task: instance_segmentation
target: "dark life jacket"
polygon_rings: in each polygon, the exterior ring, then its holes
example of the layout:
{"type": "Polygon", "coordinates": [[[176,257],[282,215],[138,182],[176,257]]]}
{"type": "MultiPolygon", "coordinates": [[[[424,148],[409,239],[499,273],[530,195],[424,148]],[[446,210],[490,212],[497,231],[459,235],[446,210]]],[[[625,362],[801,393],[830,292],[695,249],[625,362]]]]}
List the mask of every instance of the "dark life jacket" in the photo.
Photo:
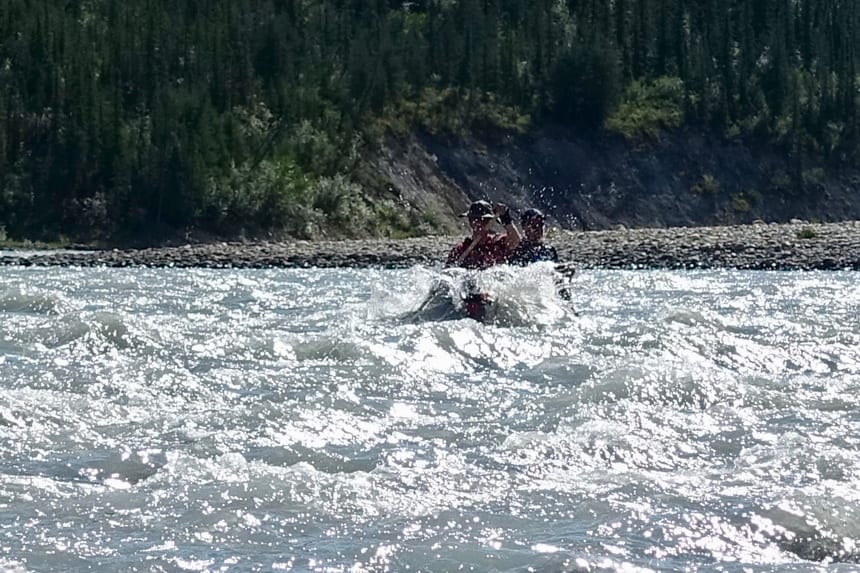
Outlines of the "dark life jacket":
{"type": "Polygon", "coordinates": [[[548,244],[534,242],[523,239],[509,259],[509,264],[524,266],[533,263],[544,261],[558,262],[558,255],[556,249],[548,244]]]}

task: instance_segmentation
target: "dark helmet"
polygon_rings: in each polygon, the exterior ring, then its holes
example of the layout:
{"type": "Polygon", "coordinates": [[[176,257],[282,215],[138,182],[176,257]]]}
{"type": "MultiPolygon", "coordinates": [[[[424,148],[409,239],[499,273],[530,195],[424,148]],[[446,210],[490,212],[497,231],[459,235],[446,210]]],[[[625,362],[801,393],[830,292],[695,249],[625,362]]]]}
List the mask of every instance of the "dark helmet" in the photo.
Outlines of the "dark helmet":
{"type": "Polygon", "coordinates": [[[487,218],[494,218],[493,209],[490,203],[484,200],[479,200],[471,203],[468,210],[460,215],[463,217],[467,217],[470,221],[487,218]]]}
{"type": "Polygon", "coordinates": [[[533,221],[536,222],[543,222],[545,218],[544,214],[539,210],[535,208],[530,208],[523,212],[520,220],[521,224],[525,225],[533,221]]]}

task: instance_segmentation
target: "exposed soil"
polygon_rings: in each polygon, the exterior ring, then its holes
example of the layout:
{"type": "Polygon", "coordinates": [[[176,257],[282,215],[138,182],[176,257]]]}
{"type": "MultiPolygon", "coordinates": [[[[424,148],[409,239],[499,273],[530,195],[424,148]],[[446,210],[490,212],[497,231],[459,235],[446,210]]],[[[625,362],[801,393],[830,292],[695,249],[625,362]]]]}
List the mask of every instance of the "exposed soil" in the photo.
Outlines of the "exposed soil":
{"type": "Polygon", "coordinates": [[[794,219],[825,222],[860,220],[860,169],[834,164],[800,164],[779,150],[700,132],[675,132],[646,143],[633,144],[611,134],[589,135],[546,129],[529,135],[489,134],[481,138],[457,139],[423,133],[389,140],[383,147],[367,153],[367,170],[379,177],[374,187],[397,198],[405,208],[434,219],[442,233],[459,230],[457,215],[471,200],[482,198],[509,204],[516,212],[534,206],[546,211],[554,224],[568,230],[598,230],[619,228],[706,226],[746,224],[757,221],[787,223],[794,219]]]}

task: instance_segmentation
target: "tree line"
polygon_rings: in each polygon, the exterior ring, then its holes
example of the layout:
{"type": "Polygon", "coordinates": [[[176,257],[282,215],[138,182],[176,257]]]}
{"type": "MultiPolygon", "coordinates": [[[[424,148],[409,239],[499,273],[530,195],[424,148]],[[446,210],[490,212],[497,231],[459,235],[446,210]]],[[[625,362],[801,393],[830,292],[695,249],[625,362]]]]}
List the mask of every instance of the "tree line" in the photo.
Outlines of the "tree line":
{"type": "Polygon", "coordinates": [[[361,201],[363,191],[354,174],[360,169],[361,150],[389,120],[445,129],[470,129],[523,116],[533,125],[561,124],[580,131],[616,130],[629,137],[643,137],[657,129],[699,125],[727,136],[748,135],[802,157],[849,163],[858,158],[858,3],[841,0],[143,0],[0,0],[0,234],[16,237],[106,238],[194,226],[218,232],[285,230],[298,235],[313,233],[307,226],[344,222],[358,208],[368,221],[384,221],[391,211],[361,201]]]}

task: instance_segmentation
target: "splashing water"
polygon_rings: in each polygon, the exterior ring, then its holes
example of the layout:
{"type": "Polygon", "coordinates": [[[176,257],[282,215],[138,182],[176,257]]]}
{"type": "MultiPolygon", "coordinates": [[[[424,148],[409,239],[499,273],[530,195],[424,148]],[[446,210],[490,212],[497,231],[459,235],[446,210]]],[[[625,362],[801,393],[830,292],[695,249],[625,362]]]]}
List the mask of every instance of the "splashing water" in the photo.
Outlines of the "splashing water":
{"type": "MultiPolygon", "coordinates": [[[[573,304],[566,304],[558,292],[569,285],[569,280],[555,272],[555,266],[549,263],[538,263],[527,268],[511,267],[497,267],[478,272],[459,269],[447,269],[440,273],[427,269],[413,280],[405,282],[406,291],[402,291],[399,299],[406,302],[408,310],[401,316],[402,321],[421,322],[448,320],[470,317],[485,323],[508,326],[549,325],[562,319],[567,311],[573,311],[573,304]],[[479,294],[483,312],[480,317],[472,316],[468,309],[468,300],[479,294]],[[423,300],[418,305],[408,293],[417,291],[423,293],[423,300]]],[[[380,310],[384,316],[386,306],[383,301],[380,310]]]]}
{"type": "Polygon", "coordinates": [[[551,266],[502,268],[478,275],[421,268],[405,270],[282,270],[252,271],[6,268],[0,290],[0,569],[11,571],[676,571],[854,571],[860,561],[860,279],[852,273],[668,272],[584,272],[572,282],[573,301],[560,299],[551,266]],[[469,280],[493,297],[495,315],[487,324],[464,318],[457,304],[469,280]],[[434,288],[445,295],[423,307],[434,288]]]}

